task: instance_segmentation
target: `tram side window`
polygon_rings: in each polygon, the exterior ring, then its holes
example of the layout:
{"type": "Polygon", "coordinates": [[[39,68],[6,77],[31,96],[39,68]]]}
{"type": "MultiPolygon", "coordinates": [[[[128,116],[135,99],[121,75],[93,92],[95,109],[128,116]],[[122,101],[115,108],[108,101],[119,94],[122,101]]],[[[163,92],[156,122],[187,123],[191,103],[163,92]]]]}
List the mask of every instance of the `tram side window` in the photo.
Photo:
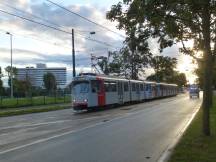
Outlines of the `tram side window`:
{"type": "Polygon", "coordinates": [[[117,86],[116,82],[110,82],[110,86],[111,92],[116,92],[117,90],[117,86]]]}
{"type": "Polygon", "coordinates": [[[135,83],[132,83],[132,91],[136,91],[136,87],[135,83]]]}
{"type": "Polygon", "coordinates": [[[136,91],[139,91],[139,83],[136,83],[136,91]]]}
{"type": "Polygon", "coordinates": [[[91,83],[92,93],[96,93],[100,91],[100,82],[96,80],[95,80],[91,81],[91,83]]]}
{"type": "Polygon", "coordinates": [[[105,81],[104,85],[105,83],[105,90],[106,92],[110,92],[111,90],[109,82],[105,81]]]}
{"type": "Polygon", "coordinates": [[[145,87],[145,91],[150,91],[150,84],[146,84],[145,87]]]}
{"type": "Polygon", "coordinates": [[[128,89],[128,83],[126,81],[124,84],[124,91],[128,91],[129,87],[128,89]]]}
{"type": "Polygon", "coordinates": [[[140,90],[143,91],[144,89],[144,88],[143,84],[140,84],[140,90]]]}
{"type": "Polygon", "coordinates": [[[152,91],[155,91],[156,90],[156,86],[155,85],[151,85],[152,89],[152,91]]]}

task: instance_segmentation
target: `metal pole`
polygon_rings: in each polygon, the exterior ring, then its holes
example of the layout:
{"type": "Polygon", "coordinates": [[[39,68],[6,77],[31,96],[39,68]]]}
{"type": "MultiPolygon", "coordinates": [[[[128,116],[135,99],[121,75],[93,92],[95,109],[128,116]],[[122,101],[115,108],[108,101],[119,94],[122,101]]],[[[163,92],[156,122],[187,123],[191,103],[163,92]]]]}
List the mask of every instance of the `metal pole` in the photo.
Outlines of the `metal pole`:
{"type": "Polygon", "coordinates": [[[76,75],[75,62],[75,52],[74,39],[74,29],[72,29],[72,58],[73,72],[73,77],[77,76],[76,75]]]}
{"type": "MultiPolygon", "coordinates": [[[[93,62],[94,58],[93,53],[93,48],[90,50],[92,50],[91,53],[92,51],[91,56],[91,71],[93,74],[93,66],[94,68],[93,62]]],[[[89,38],[92,34],[93,35],[97,33],[93,31],[88,34],[90,34],[89,38]]]]}
{"type": "Polygon", "coordinates": [[[13,77],[11,76],[13,76],[12,72],[13,74],[12,65],[13,65],[12,58],[13,60],[12,55],[13,54],[12,47],[13,49],[12,45],[13,41],[12,43],[12,34],[10,32],[6,32],[6,34],[10,35],[10,42],[11,50],[10,48],[11,52],[10,50],[11,54],[11,62],[10,75],[11,91],[11,98],[13,98],[13,77]]]}
{"type": "Polygon", "coordinates": [[[13,61],[12,54],[13,54],[12,47],[12,34],[8,33],[10,36],[11,52],[11,64],[10,75],[11,89],[11,98],[13,98],[13,70],[12,67],[13,69],[12,65],[13,65],[12,59],[13,61]]]}

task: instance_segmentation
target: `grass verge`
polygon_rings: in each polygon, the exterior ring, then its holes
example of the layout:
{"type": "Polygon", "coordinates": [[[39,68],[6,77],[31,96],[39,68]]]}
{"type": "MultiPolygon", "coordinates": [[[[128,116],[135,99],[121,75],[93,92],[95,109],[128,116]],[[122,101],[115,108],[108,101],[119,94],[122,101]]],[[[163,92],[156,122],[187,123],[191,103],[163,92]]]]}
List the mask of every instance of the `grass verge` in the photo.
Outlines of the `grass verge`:
{"type": "Polygon", "coordinates": [[[216,162],[216,155],[215,151],[216,147],[216,97],[214,97],[214,101],[213,106],[210,111],[210,115],[211,121],[210,119],[211,131],[211,136],[207,137],[203,135],[202,135],[201,131],[202,127],[202,111],[200,108],[200,110],[185,133],[182,137],[180,141],[177,145],[173,152],[169,161],[170,162],[216,162]]]}
{"type": "Polygon", "coordinates": [[[66,96],[56,97],[44,96],[40,96],[29,98],[25,97],[27,98],[4,98],[0,97],[0,109],[11,108],[25,107],[30,106],[34,106],[45,105],[61,103],[70,103],[71,101],[71,96],[65,95],[66,96]]]}
{"type": "Polygon", "coordinates": [[[29,114],[33,113],[37,113],[44,112],[53,111],[67,109],[71,108],[70,104],[65,104],[63,105],[51,105],[36,107],[18,108],[20,109],[5,109],[2,111],[0,111],[0,117],[12,116],[17,115],[29,114]]]}

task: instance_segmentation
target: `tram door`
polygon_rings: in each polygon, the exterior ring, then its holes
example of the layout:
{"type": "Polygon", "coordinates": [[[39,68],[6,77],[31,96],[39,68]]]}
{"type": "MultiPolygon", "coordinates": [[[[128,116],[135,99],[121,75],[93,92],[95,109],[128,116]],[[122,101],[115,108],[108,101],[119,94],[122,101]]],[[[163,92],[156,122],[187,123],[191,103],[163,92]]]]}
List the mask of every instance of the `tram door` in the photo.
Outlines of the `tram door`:
{"type": "Polygon", "coordinates": [[[104,81],[102,80],[98,80],[98,85],[99,89],[98,94],[98,106],[105,106],[105,92],[104,81]]]}
{"type": "Polygon", "coordinates": [[[119,104],[122,104],[123,102],[123,83],[122,82],[118,82],[118,96],[119,104]]]}

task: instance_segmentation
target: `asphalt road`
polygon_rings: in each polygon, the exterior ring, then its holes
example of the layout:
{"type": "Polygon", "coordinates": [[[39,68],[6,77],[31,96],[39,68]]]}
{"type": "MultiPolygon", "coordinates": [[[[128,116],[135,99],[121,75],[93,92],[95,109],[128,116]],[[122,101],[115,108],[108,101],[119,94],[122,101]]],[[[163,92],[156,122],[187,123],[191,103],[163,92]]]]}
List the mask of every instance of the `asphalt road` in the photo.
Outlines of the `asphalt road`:
{"type": "Polygon", "coordinates": [[[201,104],[201,99],[189,99],[188,95],[178,95],[180,96],[133,105],[89,113],[74,113],[72,109],[52,112],[26,115],[4,118],[0,118],[0,161],[3,162],[146,162],[153,162],[157,161],[169,144],[176,139],[191,117],[201,104]]]}

